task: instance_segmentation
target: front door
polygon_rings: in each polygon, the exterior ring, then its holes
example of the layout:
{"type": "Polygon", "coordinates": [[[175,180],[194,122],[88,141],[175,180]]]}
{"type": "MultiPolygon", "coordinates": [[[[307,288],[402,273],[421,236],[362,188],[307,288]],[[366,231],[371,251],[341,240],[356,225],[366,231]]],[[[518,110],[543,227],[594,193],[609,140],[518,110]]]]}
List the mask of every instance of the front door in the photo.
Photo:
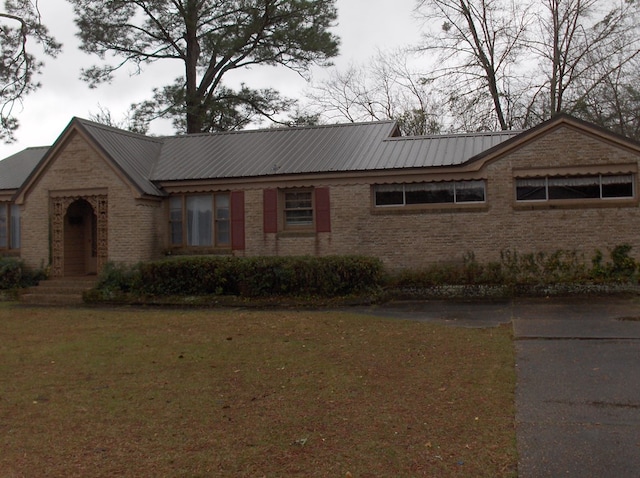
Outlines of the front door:
{"type": "Polygon", "coordinates": [[[83,276],[97,273],[97,218],[93,207],[85,199],[78,199],[69,205],[64,220],[64,276],[83,276]]]}

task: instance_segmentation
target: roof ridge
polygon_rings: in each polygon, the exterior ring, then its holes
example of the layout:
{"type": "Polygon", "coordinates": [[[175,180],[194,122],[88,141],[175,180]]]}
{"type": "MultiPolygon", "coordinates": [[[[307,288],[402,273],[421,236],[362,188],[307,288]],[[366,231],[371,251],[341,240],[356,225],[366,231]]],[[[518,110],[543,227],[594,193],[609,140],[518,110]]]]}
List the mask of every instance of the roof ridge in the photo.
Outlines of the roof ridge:
{"type": "Polygon", "coordinates": [[[75,118],[83,127],[91,127],[104,130],[110,132],[123,135],[132,137],[140,140],[144,140],[153,142],[158,143],[164,143],[164,137],[160,136],[153,136],[141,133],[134,132],[113,126],[107,125],[93,121],[82,118],[77,117],[75,118]]]}
{"type": "Polygon", "coordinates": [[[464,137],[471,137],[492,136],[508,134],[509,135],[516,135],[522,133],[524,130],[500,130],[496,131],[484,131],[476,132],[454,133],[434,134],[391,137],[385,139],[384,141],[411,140],[440,139],[464,137]]]}
{"type": "Polygon", "coordinates": [[[210,132],[183,134],[163,136],[159,138],[166,139],[185,139],[203,137],[232,135],[243,134],[293,131],[323,129],[349,127],[373,125],[386,124],[395,124],[396,120],[385,120],[381,121],[353,122],[313,125],[297,126],[287,127],[263,128],[236,130],[228,131],[210,132]]]}

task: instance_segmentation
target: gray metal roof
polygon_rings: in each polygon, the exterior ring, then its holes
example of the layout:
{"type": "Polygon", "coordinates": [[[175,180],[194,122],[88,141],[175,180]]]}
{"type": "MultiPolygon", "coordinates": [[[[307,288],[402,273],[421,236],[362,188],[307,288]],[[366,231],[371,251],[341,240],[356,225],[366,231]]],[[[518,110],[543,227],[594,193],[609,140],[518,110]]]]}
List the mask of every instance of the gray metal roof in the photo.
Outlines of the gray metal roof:
{"type": "Polygon", "coordinates": [[[47,147],[38,147],[28,148],[19,152],[0,161],[0,190],[18,190],[31,173],[38,163],[44,156],[49,149],[48,145],[47,147]]]}
{"type": "Polygon", "coordinates": [[[288,174],[357,171],[452,166],[461,165],[476,155],[515,136],[519,132],[506,132],[410,137],[391,137],[397,128],[393,122],[378,122],[301,128],[248,131],[167,138],[152,179],[156,181],[251,177],[288,174]]]}
{"type": "MultiPolygon", "coordinates": [[[[68,128],[76,125],[93,139],[106,156],[110,158],[142,193],[157,196],[166,195],[154,182],[168,181],[263,177],[275,175],[358,171],[362,172],[397,169],[450,167],[462,165],[482,153],[516,136],[519,132],[503,132],[413,137],[399,137],[395,121],[355,123],[298,128],[251,130],[223,133],[190,135],[159,138],[140,135],[80,119],[73,119],[68,128]]],[[[30,148],[0,162],[0,189],[18,189],[47,152],[49,148],[30,148]]]]}
{"type": "Polygon", "coordinates": [[[165,194],[150,181],[152,170],[163,145],[163,139],[133,133],[85,120],[77,119],[78,122],[103,150],[120,168],[128,177],[143,193],[158,196],[165,194]]]}
{"type": "Polygon", "coordinates": [[[515,136],[520,133],[513,131],[502,131],[480,133],[388,138],[381,142],[374,155],[367,158],[363,169],[370,170],[416,168],[447,167],[462,165],[477,155],[515,136]]]}
{"type": "Polygon", "coordinates": [[[363,163],[363,158],[372,155],[382,140],[389,138],[396,129],[395,122],[383,122],[280,129],[271,129],[200,135],[194,135],[165,138],[165,143],[152,179],[157,181],[245,177],[322,172],[347,171],[358,169],[363,163]]]}

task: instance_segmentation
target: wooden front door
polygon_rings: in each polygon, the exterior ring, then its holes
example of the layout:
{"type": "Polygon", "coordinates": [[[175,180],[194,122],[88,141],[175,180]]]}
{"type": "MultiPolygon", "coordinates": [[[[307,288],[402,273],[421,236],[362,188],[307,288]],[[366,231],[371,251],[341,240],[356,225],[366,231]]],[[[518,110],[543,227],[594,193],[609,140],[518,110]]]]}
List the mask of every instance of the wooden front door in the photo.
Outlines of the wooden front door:
{"type": "Polygon", "coordinates": [[[97,218],[94,210],[90,203],[83,199],[78,199],[69,205],[64,220],[64,276],[83,276],[97,273],[97,250],[98,246],[97,235],[97,218]]]}

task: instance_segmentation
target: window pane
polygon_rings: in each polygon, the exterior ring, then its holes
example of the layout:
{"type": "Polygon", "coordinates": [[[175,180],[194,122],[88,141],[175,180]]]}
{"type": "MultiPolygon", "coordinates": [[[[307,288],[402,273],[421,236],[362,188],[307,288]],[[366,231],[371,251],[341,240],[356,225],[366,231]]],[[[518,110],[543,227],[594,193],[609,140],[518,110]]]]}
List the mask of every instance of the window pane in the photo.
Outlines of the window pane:
{"type": "Polygon", "coordinates": [[[170,200],[170,223],[171,245],[178,245],[182,244],[182,234],[183,222],[182,213],[183,215],[182,206],[182,197],[171,197],[170,200]]]}
{"type": "Polygon", "coordinates": [[[170,200],[170,221],[182,221],[182,197],[172,197],[170,200]]]}
{"type": "Polygon", "coordinates": [[[223,219],[229,220],[230,216],[230,208],[229,195],[225,194],[220,194],[215,196],[216,206],[216,218],[220,220],[223,219]]]}
{"type": "Polygon", "coordinates": [[[402,185],[377,185],[374,190],[375,198],[375,206],[400,205],[404,205],[404,190],[402,185]]]}
{"type": "Polygon", "coordinates": [[[405,193],[406,197],[406,204],[422,204],[445,203],[454,203],[454,183],[423,183],[419,185],[408,185],[405,193]]]}
{"type": "Polygon", "coordinates": [[[231,240],[230,235],[230,225],[229,221],[217,221],[216,226],[216,239],[217,245],[226,245],[230,244],[231,240]]]}
{"type": "Polygon", "coordinates": [[[462,181],[455,184],[456,194],[456,202],[485,202],[485,181],[462,181]]]}
{"type": "Polygon", "coordinates": [[[212,196],[207,195],[195,196],[188,197],[186,201],[187,211],[187,244],[190,246],[212,246],[212,232],[213,228],[212,219],[212,196]]]}
{"type": "Polygon", "coordinates": [[[298,192],[289,192],[285,193],[285,221],[287,225],[299,226],[306,225],[313,225],[312,193],[309,191],[300,191],[298,192]]]}
{"type": "Polygon", "coordinates": [[[216,208],[216,245],[227,245],[231,243],[230,232],[230,199],[228,194],[219,194],[215,196],[216,208]]]}
{"type": "Polygon", "coordinates": [[[18,205],[11,205],[10,220],[10,230],[11,234],[10,241],[10,248],[15,249],[20,249],[21,234],[20,213],[20,209],[18,205]]]}
{"type": "Polygon", "coordinates": [[[293,193],[286,193],[285,198],[285,208],[288,209],[311,208],[312,204],[311,193],[309,192],[295,192],[293,193]]]}
{"type": "Polygon", "coordinates": [[[546,185],[546,179],[518,179],[516,182],[516,195],[518,201],[539,200],[547,200],[546,185]]]}
{"type": "Polygon", "coordinates": [[[312,215],[312,211],[302,210],[293,210],[289,211],[286,211],[286,220],[287,224],[292,225],[311,225],[313,219],[312,215]]]}
{"type": "Polygon", "coordinates": [[[579,199],[600,198],[600,194],[599,177],[595,176],[591,177],[557,178],[549,178],[548,183],[548,191],[549,199],[579,199]]]}
{"type": "Polygon", "coordinates": [[[0,204],[0,248],[6,248],[8,245],[8,225],[7,208],[7,204],[0,204]]]}
{"type": "Polygon", "coordinates": [[[624,175],[622,176],[602,176],[602,198],[624,198],[633,197],[633,175],[624,175]]]}

